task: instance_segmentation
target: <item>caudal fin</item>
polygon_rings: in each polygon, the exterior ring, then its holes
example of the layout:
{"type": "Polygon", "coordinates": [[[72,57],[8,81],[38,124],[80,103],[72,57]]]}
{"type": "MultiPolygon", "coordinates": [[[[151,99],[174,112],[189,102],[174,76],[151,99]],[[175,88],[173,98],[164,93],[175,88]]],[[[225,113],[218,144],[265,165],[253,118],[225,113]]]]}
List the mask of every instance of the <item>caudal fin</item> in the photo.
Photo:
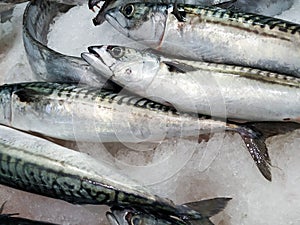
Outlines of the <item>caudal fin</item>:
{"type": "Polygon", "coordinates": [[[207,217],[208,218],[219,213],[220,212],[226,207],[228,203],[232,198],[213,198],[215,199],[202,200],[202,201],[186,203],[184,205],[200,213],[203,217],[207,217]]]}
{"type": "Polygon", "coordinates": [[[208,225],[214,224],[208,219],[212,216],[217,214],[223,210],[231,199],[232,198],[215,198],[213,199],[203,200],[195,202],[186,203],[182,205],[177,206],[178,210],[182,213],[181,216],[182,219],[187,221],[192,224],[197,225],[195,224],[208,225]],[[184,213],[187,211],[189,211],[192,210],[198,213],[196,217],[191,216],[184,213]]]}
{"type": "Polygon", "coordinates": [[[271,162],[265,142],[267,138],[275,135],[284,134],[300,128],[300,124],[296,123],[271,122],[270,122],[260,122],[256,123],[247,123],[239,126],[236,130],[241,136],[247,147],[249,152],[263,176],[268,180],[271,181],[272,179],[271,171],[270,170],[271,162]]]}

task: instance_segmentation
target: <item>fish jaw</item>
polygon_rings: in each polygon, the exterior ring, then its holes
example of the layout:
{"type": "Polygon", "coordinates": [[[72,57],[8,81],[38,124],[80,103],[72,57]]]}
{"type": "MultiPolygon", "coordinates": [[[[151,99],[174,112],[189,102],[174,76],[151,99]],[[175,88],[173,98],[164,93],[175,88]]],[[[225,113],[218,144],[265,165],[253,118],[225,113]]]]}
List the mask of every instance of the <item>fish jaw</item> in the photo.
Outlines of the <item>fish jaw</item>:
{"type": "Polygon", "coordinates": [[[111,24],[114,28],[126,36],[134,40],[145,44],[148,46],[155,48],[159,46],[163,39],[166,28],[166,24],[168,17],[168,5],[160,5],[156,8],[154,4],[138,3],[131,3],[133,4],[128,4],[123,7],[117,7],[107,10],[104,16],[107,22],[111,24]],[[130,17],[126,17],[124,14],[123,9],[129,6],[134,7],[136,12],[130,17]]]}
{"type": "Polygon", "coordinates": [[[98,72],[104,77],[108,79],[110,79],[111,76],[113,76],[113,73],[108,65],[102,60],[101,59],[98,54],[85,52],[83,53],[81,53],[81,57],[88,63],[98,72]]]}

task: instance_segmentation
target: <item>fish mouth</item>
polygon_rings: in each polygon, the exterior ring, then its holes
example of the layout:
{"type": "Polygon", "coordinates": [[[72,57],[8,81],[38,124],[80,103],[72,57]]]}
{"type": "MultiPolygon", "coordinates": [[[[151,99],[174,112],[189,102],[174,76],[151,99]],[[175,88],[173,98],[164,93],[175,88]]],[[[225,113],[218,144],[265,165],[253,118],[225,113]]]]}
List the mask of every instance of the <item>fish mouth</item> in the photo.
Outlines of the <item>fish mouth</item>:
{"type": "Polygon", "coordinates": [[[89,53],[92,54],[92,55],[100,60],[101,60],[102,63],[106,65],[104,61],[97,51],[94,49],[101,49],[105,46],[104,45],[101,45],[97,46],[89,46],[88,49],[89,53]]]}
{"type": "Polygon", "coordinates": [[[125,28],[127,25],[126,21],[123,16],[118,19],[116,19],[113,11],[111,10],[109,10],[104,16],[105,20],[117,30],[124,35],[128,37],[129,37],[125,28]]]}
{"type": "Polygon", "coordinates": [[[104,47],[104,45],[100,45],[98,46],[89,46],[88,49],[89,52],[85,52],[81,53],[81,57],[91,66],[98,71],[102,75],[105,77],[110,78],[112,75],[113,77],[113,72],[110,67],[101,56],[101,51],[105,52],[104,47]]]}

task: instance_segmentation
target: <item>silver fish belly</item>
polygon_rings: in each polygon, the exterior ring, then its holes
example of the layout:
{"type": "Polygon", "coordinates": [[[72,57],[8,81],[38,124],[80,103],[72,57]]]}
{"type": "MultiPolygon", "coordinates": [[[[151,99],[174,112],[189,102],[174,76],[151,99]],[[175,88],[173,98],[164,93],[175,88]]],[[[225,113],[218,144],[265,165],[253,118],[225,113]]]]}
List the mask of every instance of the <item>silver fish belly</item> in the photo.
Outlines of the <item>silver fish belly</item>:
{"type": "Polygon", "coordinates": [[[180,58],[213,62],[219,62],[230,64],[245,66],[287,74],[300,77],[300,25],[273,18],[252,14],[235,12],[215,7],[209,7],[182,5],[179,4],[173,7],[173,5],[143,3],[133,3],[107,10],[105,17],[108,22],[118,30],[127,36],[148,46],[155,49],[164,54],[180,58]]]}
{"type": "Polygon", "coordinates": [[[15,188],[50,197],[60,199],[77,204],[104,204],[110,206],[129,207],[133,207],[143,212],[150,212],[154,213],[157,211],[167,215],[182,216],[187,216],[195,219],[202,218],[199,213],[187,207],[176,206],[168,200],[154,195],[147,189],[126,177],[122,175],[121,171],[94,159],[89,155],[71,150],[60,146],[46,140],[5,127],[0,126],[0,183],[15,188]]]}
{"type": "Polygon", "coordinates": [[[300,106],[296,103],[300,102],[300,79],[294,77],[251,68],[220,64],[162,58],[154,54],[126,47],[114,46],[89,46],[90,53],[83,53],[82,57],[93,66],[102,74],[106,74],[106,78],[110,79],[134,93],[159,102],[163,104],[170,103],[178,110],[188,112],[195,112],[222,118],[239,119],[249,121],[287,121],[300,122],[300,106]]]}

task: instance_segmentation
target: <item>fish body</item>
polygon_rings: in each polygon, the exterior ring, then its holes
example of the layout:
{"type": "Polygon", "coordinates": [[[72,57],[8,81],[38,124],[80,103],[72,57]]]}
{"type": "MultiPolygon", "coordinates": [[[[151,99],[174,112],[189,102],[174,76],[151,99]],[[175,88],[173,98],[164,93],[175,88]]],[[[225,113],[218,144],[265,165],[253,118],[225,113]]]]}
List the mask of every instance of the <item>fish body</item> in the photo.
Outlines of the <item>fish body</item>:
{"type": "Polygon", "coordinates": [[[88,204],[107,205],[111,207],[133,207],[143,212],[150,212],[155,214],[159,212],[166,215],[181,217],[186,217],[192,219],[201,219],[202,215],[189,207],[176,205],[169,200],[160,197],[152,194],[149,190],[123,175],[121,171],[84,153],[77,152],[55,144],[46,140],[2,126],[0,129],[0,183],[15,188],[34,193],[62,200],[76,204],[88,204]]]}
{"type": "Polygon", "coordinates": [[[213,5],[217,5],[222,6],[220,5],[231,7],[232,2],[237,2],[234,0],[183,0],[175,0],[177,1],[171,0],[141,0],[143,1],[137,0],[121,0],[123,1],[117,0],[89,0],[88,3],[89,9],[90,9],[95,12],[94,7],[100,8],[99,12],[98,12],[97,16],[93,19],[94,24],[98,25],[102,24],[105,20],[104,15],[107,10],[129,3],[137,2],[150,3],[159,3],[168,4],[173,3],[171,4],[178,3],[186,4],[199,5],[206,5],[204,6],[213,5]],[[104,2],[100,7],[100,2],[104,2]]]}
{"type": "Polygon", "coordinates": [[[90,9],[94,11],[95,6],[101,9],[100,10],[97,15],[93,20],[95,24],[100,24],[105,21],[104,16],[105,12],[110,9],[122,5],[129,3],[140,2],[147,3],[180,4],[198,5],[207,6],[217,6],[226,9],[230,9],[231,11],[252,13],[265,15],[266,16],[273,16],[281,13],[286,10],[290,8],[294,2],[294,0],[278,1],[280,0],[260,0],[256,1],[242,0],[158,0],[142,0],[144,1],[136,0],[121,0],[123,1],[115,0],[89,0],[88,3],[90,9]],[[99,3],[104,1],[104,3],[100,8],[99,3]]]}
{"type": "MultiPolygon", "coordinates": [[[[191,223],[174,218],[170,218],[164,217],[159,218],[154,215],[147,213],[140,212],[134,209],[130,208],[111,208],[111,212],[107,212],[106,216],[110,224],[111,225],[136,225],[140,224],[155,225],[180,225],[191,224],[191,223]]],[[[218,213],[223,210],[226,206],[230,198],[216,198],[214,199],[203,200],[196,203],[198,210],[204,217],[200,220],[196,221],[198,225],[214,225],[208,218],[218,213]]],[[[195,202],[191,204],[195,206],[195,202]]]]}
{"type": "Polygon", "coordinates": [[[171,4],[130,3],[106,11],[105,18],[110,24],[126,36],[160,52],[164,55],[192,60],[222,63],[235,65],[246,66],[300,77],[300,26],[297,24],[270,17],[247,13],[236,12],[216,7],[195,6],[178,4],[174,6],[171,4]]]}
{"type": "MultiPolygon", "coordinates": [[[[198,114],[181,113],[171,106],[166,106],[150,100],[140,97],[118,93],[97,88],[64,83],[65,84],[36,82],[38,83],[25,83],[6,85],[0,87],[0,115],[2,115],[0,123],[6,125],[25,131],[34,132],[47,136],[65,140],[80,141],[105,142],[131,142],[135,143],[145,141],[160,141],[167,138],[197,137],[201,134],[229,131],[238,133],[244,141],[248,150],[260,170],[267,179],[271,181],[271,174],[269,170],[270,161],[265,143],[266,136],[260,128],[256,129],[252,124],[241,124],[231,123],[198,114]]],[[[300,128],[298,127],[288,126],[294,129],[300,128]]]]}
{"type": "Polygon", "coordinates": [[[120,141],[127,142],[154,141],[160,140],[165,138],[197,136],[202,129],[204,133],[210,132],[212,124],[215,131],[219,130],[222,131],[226,128],[226,123],[222,121],[204,120],[201,126],[197,115],[192,116],[184,113],[180,114],[174,108],[162,105],[144,98],[130,95],[120,94],[110,91],[88,86],[84,86],[73,84],[41,83],[27,83],[4,85],[0,89],[2,103],[1,108],[2,117],[0,123],[23,130],[37,132],[47,136],[67,140],[77,141],[108,142],[120,141]]]}
{"type": "Polygon", "coordinates": [[[287,121],[300,122],[300,105],[296,104],[300,101],[300,79],[293,77],[261,70],[243,67],[220,64],[163,58],[149,52],[137,50],[132,48],[116,46],[91,46],[89,49],[90,53],[83,53],[82,57],[93,66],[103,75],[134,93],[159,102],[163,104],[171,104],[180,111],[193,112],[224,118],[237,119],[249,121],[287,121]]]}

